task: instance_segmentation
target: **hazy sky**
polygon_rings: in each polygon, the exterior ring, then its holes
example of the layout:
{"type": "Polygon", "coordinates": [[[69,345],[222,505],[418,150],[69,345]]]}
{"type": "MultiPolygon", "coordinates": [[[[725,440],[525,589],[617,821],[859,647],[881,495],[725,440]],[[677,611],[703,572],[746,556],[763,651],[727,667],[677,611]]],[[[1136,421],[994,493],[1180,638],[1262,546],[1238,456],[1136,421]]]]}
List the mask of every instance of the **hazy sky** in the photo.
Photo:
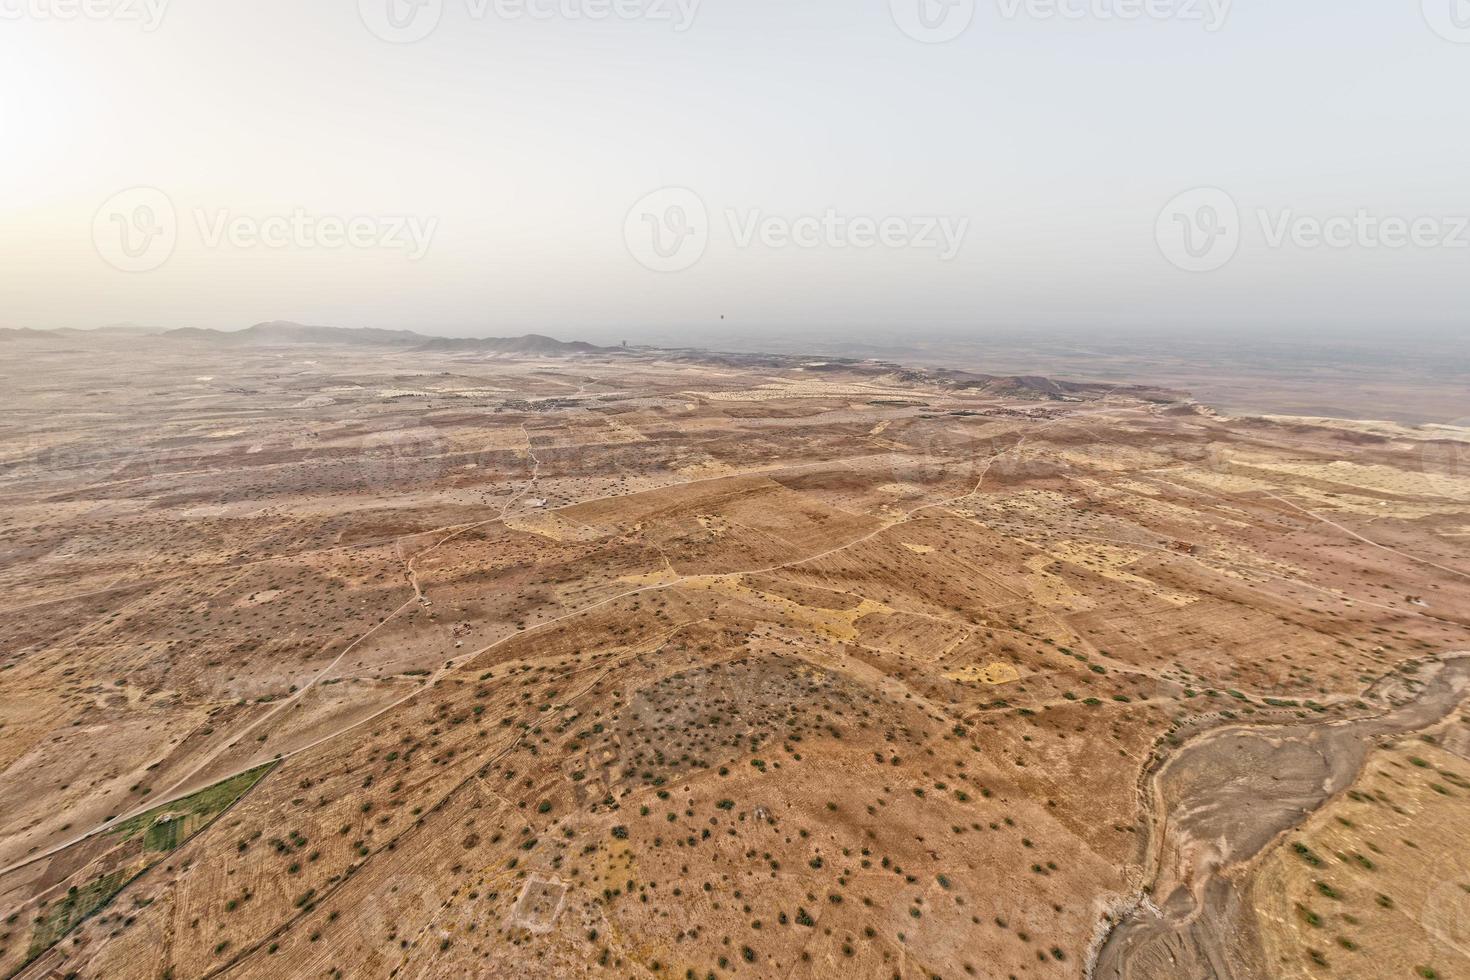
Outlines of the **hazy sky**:
{"type": "Polygon", "coordinates": [[[978,0],[861,0],[417,0],[190,0],[0,0],[0,324],[45,327],[112,323],[236,327],[267,319],[482,335],[538,330],[593,339],[740,330],[801,332],[1176,325],[1187,329],[1461,326],[1470,300],[1470,178],[1470,5],[1463,0],[1084,0],[978,0]],[[1217,187],[1229,197],[1184,197],[1184,217],[1163,211],[1182,191],[1217,187]],[[1310,222],[1353,218],[1328,230],[1339,246],[1315,244],[1310,222]],[[394,23],[424,39],[391,44],[394,23]],[[1189,231],[1193,253],[1168,238],[1189,231]]]}

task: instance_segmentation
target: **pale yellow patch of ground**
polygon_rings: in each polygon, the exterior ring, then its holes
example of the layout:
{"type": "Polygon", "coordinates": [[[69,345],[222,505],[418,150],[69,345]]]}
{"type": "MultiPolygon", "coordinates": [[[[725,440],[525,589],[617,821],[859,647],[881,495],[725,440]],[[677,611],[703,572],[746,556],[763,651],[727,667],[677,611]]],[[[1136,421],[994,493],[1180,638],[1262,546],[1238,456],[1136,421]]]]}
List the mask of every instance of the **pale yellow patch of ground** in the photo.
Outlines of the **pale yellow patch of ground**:
{"type": "Polygon", "coordinates": [[[1264,415],[1265,419],[1288,424],[1306,424],[1343,430],[1397,438],[1426,439],[1459,439],[1470,442],[1470,427],[1432,423],[1421,426],[1408,426],[1390,421],[1374,420],[1349,420],[1306,416],[1264,415]]]}
{"type": "Polygon", "coordinates": [[[618,581],[637,587],[651,587],[669,584],[678,580],[680,576],[675,572],[669,569],[661,569],[655,571],[619,577],[618,581]]]}
{"type": "MultiPolygon", "coordinates": [[[[1199,512],[1182,505],[1164,500],[1135,500],[1133,504],[1135,511],[1148,519],[1145,523],[1160,523],[1175,522],[1183,524],[1200,524],[1201,516],[1199,512]]],[[[1210,524],[1203,526],[1205,532],[1216,531],[1222,526],[1238,529],[1246,529],[1252,526],[1250,522],[1226,517],[1218,513],[1210,513],[1209,518],[1210,524]]]]}
{"type": "Polygon", "coordinates": [[[1329,509],[1366,516],[1389,516],[1408,520],[1462,512],[1470,498],[1470,478],[1341,461],[1326,464],[1282,463],[1260,458],[1241,456],[1221,461],[1222,470],[1189,470],[1180,472],[1180,478],[1224,493],[1257,492],[1279,493],[1287,491],[1311,510],[1329,509]],[[1294,479],[1290,482],[1263,479],[1250,472],[1280,474],[1294,479]],[[1370,492],[1419,499],[1386,501],[1370,492]],[[1302,481],[1317,481],[1340,488],[1335,490],[1302,481]]]}
{"type": "Polygon", "coordinates": [[[723,537],[731,528],[731,522],[718,515],[699,514],[696,518],[703,529],[715,537],[723,537]]]}
{"type": "Polygon", "coordinates": [[[904,543],[903,547],[913,552],[920,554],[928,554],[933,553],[936,549],[932,546],[909,543],[904,543]]]}
{"type": "MultiPolygon", "coordinates": [[[[1047,547],[1048,554],[1028,559],[1027,566],[1034,574],[1049,579],[1057,578],[1044,571],[1045,566],[1056,560],[1083,567],[1110,580],[1146,590],[1154,596],[1177,606],[1188,605],[1198,601],[1198,597],[1164,588],[1148,578],[1134,574],[1126,570],[1133,563],[1150,554],[1147,550],[1082,540],[1065,540],[1050,543],[1047,547]]],[[[1047,582],[1043,586],[1058,596],[1073,601],[1072,596],[1079,595],[1063,584],[1047,582]],[[1072,592],[1070,597],[1059,591],[1072,592]]]]}
{"type": "Polygon", "coordinates": [[[1258,909],[1267,964],[1282,980],[1374,980],[1385,977],[1470,977],[1470,788],[1470,762],[1418,739],[1406,739],[1395,747],[1373,753],[1353,789],[1316,812],[1298,831],[1287,835],[1262,859],[1251,885],[1252,904],[1258,909]],[[1319,863],[1304,859],[1294,847],[1304,844],[1319,863]],[[1311,960],[1315,949],[1327,965],[1311,960]]]}
{"type": "Polygon", "coordinates": [[[1375,464],[1363,464],[1340,460],[1325,464],[1260,461],[1250,464],[1257,469],[1341,484],[1365,490],[1400,495],[1444,498],[1470,501],[1470,477],[1454,476],[1409,469],[1403,469],[1375,464]]]}
{"type": "MultiPolygon", "coordinates": [[[[1197,526],[1200,522],[1199,511],[1161,498],[1162,491],[1159,486],[1126,479],[1118,479],[1109,484],[1085,478],[1075,481],[1087,488],[1090,495],[1100,500],[1119,503],[1147,519],[1141,523],[1148,525],[1170,522],[1197,526]]],[[[1234,520],[1211,513],[1210,518],[1214,526],[1223,525],[1242,528],[1250,526],[1248,522],[1234,520]]]]}
{"type": "Polygon", "coordinates": [[[698,479],[731,475],[739,471],[707,455],[703,455],[689,463],[676,469],[677,473],[687,478],[698,479]]]}
{"type": "Polygon", "coordinates": [[[1058,455],[1067,462],[1083,467],[1115,472],[1162,468],[1176,462],[1173,458],[1145,450],[1121,446],[1102,446],[1089,450],[1063,450],[1058,455]]]}
{"type": "MultiPolygon", "coordinates": [[[[1110,489],[1123,493],[1151,498],[1159,496],[1162,492],[1159,488],[1150,484],[1124,478],[1120,478],[1114,482],[1110,489]]],[[[1085,481],[1091,486],[1101,488],[1105,485],[1095,481],[1085,481]]],[[[1186,508],[1179,508],[1190,513],[1186,508]]]]}
{"type": "Polygon", "coordinates": [[[788,621],[839,642],[854,642],[858,637],[857,623],[868,615],[890,615],[895,611],[885,604],[866,598],[852,608],[844,610],[809,607],[782,596],[752,588],[744,583],[742,574],[730,575],[709,575],[690,578],[681,583],[681,587],[711,591],[739,598],[752,599],[775,609],[788,621]]]}
{"type": "Polygon", "coordinates": [[[590,541],[605,537],[604,533],[595,528],[568,519],[556,513],[542,512],[514,516],[506,520],[505,525],[515,530],[530,533],[558,542],[575,541],[590,541]]]}
{"type": "Polygon", "coordinates": [[[631,427],[620,423],[615,425],[610,422],[604,426],[588,426],[551,433],[538,433],[539,445],[552,446],[561,448],[574,447],[592,447],[625,445],[649,441],[646,436],[631,427]]]}
{"type": "MultiPolygon", "coordinates": [[[[1267,557],[1251,549],[1227,543],[1216,543],[1211,545],[1210,552],[1202,561],[1214,572],[1226,577],[1250,582],[1263,583],[1283,578],[1313,583],[1313,575],[1301,567],[1267,557]]],[[[1317,584],[1318,589],[1346,599],[1346,594],[1339,590],[1317,584]]]]}
{"type": "Polygon", "coordinates": [[[605,420],[608,428],[619,438],[627,442],[645,442],[649,441],[647,436],[632,426],[616,418],[609,418],[605,420]]]}
{"type": "MultiPolygon", "coordinates": [[[[1280,484],[1234,471],[1227,472],[1221,469],[1186,468],[1175,473],[1175,479],[1181,482],[1196,484],[1210,490],[1225,494],[1261,492],[1278,492],[1281,488],[1280,484]]],[[[1222,462],[1222,466],[1230,465],[1222,462]]]]}
{"type": "Polygon", "coordinates": [[[1054,546],[1053,551],[1058,557],[1076,564],[1083,564],[1112,580],[1137,586],[1174,605],[1181,606],[1188,605],[1198,601],[1198,597],[1168,589],[1145,577],[1133,574],[1123,569],[1150,554],[1148,550],[1085,542],[1069,542],[1059,549],[1054,546]]]}
{"type": "Polygon", "coordinates": [[[1433,504],[1420,502],[1386,501],[1379,498],[1364,497],[1343,493],[1332,494],[1310,487],[1293,488],[1293,496],[1305,499],[1304,506],[1319,512],[1334,511],[1378,517],[1388,516],[1402,520],[1414,520],[1426,517],[1461,514],[1470,508],[1470,502],[1433,504]]]}
{"type": "Polygon", "coordinates": [[[1072,508],[1073,499],[1054,490],[1036,490],[1032,489],[1010,494],[997,504],[1009,510],[1037,513],[1066,513],[1072,508]]]}
{"type": "Polygon", "coordinates": [[[891,424],[891,420],[887,420],[880,422],[870,430],[869,435],[875,436],[884,433],[891,424]]]}
{"type": "Polygon", "coordinates": [[[947,679],[962,681],[979,681],[988,685],[997,686],[1017,682],[1022,678],[1016,667],[1008,663],[996,662],[983,667],[976,665],[969,665],[959,670],[948,672],[944,675],[947,679]]]}
{"type": "Polygon", "coordinates": [[[475,432],[470,439],[456,439],[446,442],[446,451],[469,451],[516,450],[525,458],[529,447],[527,436],[518,426],[498,429],[480,430],[475,432]]]}
{"type": "Polygon", "coordinates": [[[1039,555],[1026,560],[1027,573],[1024,577],[1026,587],[1037,602],[1047,607],[1079,612],[1096,609],[1096,602],[1069,585],[1064,578],[1045,569],[1055,561],[1050,555],[1039,555]]]}

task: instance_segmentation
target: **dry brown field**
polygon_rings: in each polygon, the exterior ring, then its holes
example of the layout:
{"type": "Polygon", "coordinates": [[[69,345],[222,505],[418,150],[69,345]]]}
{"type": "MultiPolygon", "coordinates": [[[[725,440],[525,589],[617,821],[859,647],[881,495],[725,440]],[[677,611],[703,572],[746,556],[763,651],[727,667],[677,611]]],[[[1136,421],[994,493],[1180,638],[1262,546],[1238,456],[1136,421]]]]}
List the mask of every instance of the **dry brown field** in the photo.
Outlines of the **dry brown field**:
{"type": "Polygon", "coordinates": [[[708,356],[640,349],[557,358],[346,346],[257,347],[20,338],[5,341],[0,485],[0,978],[652,977],[659,978],[1465,977],[1470,974],[1470,669],[1452,655],[1470,649],[1470,432],[1456,428],[1220,415],[1179,392],[901,369],[886,363],[708,356]]]}

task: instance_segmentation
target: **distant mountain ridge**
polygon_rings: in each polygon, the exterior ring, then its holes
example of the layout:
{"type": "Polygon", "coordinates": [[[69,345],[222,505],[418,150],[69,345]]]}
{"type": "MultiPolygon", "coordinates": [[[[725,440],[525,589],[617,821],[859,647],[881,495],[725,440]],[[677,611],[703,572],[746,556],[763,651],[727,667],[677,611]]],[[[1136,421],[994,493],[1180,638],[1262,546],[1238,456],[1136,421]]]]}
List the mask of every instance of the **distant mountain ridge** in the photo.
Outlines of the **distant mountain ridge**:
{"type": "Polygon", "coordinates": [[[158,331],[126,324],[83,330],[72,328],[41,330],[26,327],[0,328],[0,341],[96,338],[111,339],[132,338],[232,348],[314,345],[376,346],[428,352],[541,355],[545,356],[604,353],[622,350],[615,347],[602,347],[582,341],[564,341],[540,334],[494,338],[447,338],[421,334],[413,331],[309,325],[280,320],[259,323],[238,331],[189,327],[158,331]]]}
{"type": "Polygon", "coordinates": [[[619,349],[598,346],[582,341],[562,341],[542,335],[530,334],[516,338],[433,338],[418,349],[423,351],[546,354],[581,353],[600,353],[619,349]]]}
{"type": "Polygon", "coordinates": [[[903,383],[975,391],[1028,400],[1074,400],[1103,397],[1114,392],[1161,403],[1174,403],[1185,397],[1185,392],[1148,385],[1064,381],[1036,375],[995,375],[943,368],[914,368],[883,360],[789,354],[722,352],[697,348],[605,347],[582,341],[564,341],[536,333],[513,338],[450,338],[429,336],[412,331],[303,325],[288,321],[272,321],[233,331],[185,327],[151,335],[129,324],[89,331],[67,330],[44,331],[27,328],[0,329],[0,341],[44,340],[60,336],[73,341],[88,334],[117,342],[125,339],[128,343],[179,342],[226,349],[297,346],[348,346],[388,348],[408,353],[518,355],[547,357],[606,354],[745,369],[796,370],[820,374],[835,371],[848,371],[878,379],[891,378],[903,383]]]}
{"type": "Polygon", "coordinates": [[[446,338],[429,336],[412,331],[304,325],[288,321],[270,321],[237,331],[194,328],[182,328],[168,331],[161,335],[163,339],[230,347],[321,345],[385,346],[417,351],[549,355],[604,352],[612,349],[578,341],[569,342],[535,334],[511,338],[446,338]]]}
{"type": "Polygon", "coordinates": [[[226,331],[203,328],[182,328],[166,331],[161,337],[174,341],[197,341],[223,346],[280,346],[304,344],[347,344],[405,346],[421,344],[430,338],[410,331],[369,328],[350,328],[304,325],[288,321],[271,321],[257,324],[239,331],[226,331]]]}

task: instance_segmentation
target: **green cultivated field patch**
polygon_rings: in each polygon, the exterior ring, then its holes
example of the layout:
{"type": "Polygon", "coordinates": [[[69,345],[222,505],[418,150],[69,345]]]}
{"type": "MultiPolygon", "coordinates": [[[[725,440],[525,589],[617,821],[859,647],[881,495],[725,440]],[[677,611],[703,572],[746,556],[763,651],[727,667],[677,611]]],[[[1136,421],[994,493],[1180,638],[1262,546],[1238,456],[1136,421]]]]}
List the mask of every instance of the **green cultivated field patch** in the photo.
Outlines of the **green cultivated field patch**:
{"type": "Polygon", "coordinates": [[[145,850],[149,852],[167,852],[173,850],[200,830],[247,792],[275,766],[273,762],[230,778],[170,804],[162,805],[121,823],[109,831],[127,841],[143,834],[145,850]]]}
{"type": "Polygon", "coordinates": [[[28,963],[47,951],[79,924],[106,907],[121,890],[205,827],[258,783],[277,763],[270,763],[225,780],[182,799],[157,807],[108,829],[107,834],[117,837],[118,848],[141,837],[142,858],[124,859],[124,865],[69,890],[65,897],[45,908],[36,921],[27,957],[28,963]]]}

